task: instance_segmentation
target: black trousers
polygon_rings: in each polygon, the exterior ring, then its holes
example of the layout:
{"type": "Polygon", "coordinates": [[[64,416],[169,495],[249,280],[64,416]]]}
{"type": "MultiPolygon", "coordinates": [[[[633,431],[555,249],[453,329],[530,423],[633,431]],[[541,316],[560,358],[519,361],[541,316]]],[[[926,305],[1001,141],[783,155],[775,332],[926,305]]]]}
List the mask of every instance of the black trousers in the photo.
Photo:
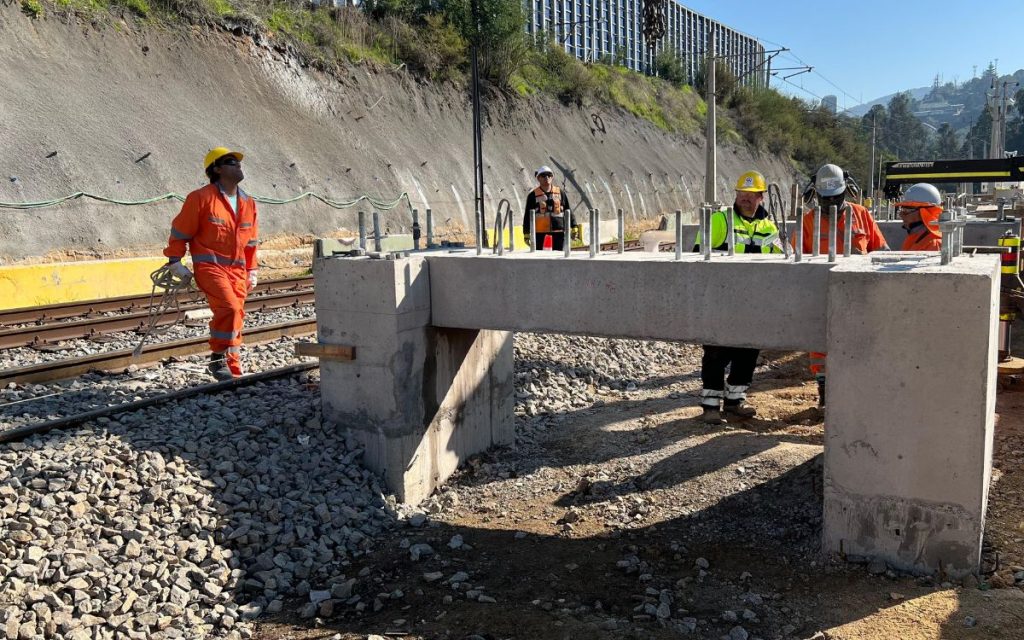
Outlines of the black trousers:
{"type": "Polygon", "coordinates": [[[562,251],[564,247],[564,232],[558,232],[554,233],[537,233],[535,237],[535,243],[536,250],[543,250],[546,235],[552,237],[552,249],[555,251],[562,251]]]}
{"type": "Polygon", "coordinates": [[[718,399],[725,398],[726,402],[735,403],[744,399],[746,390],[752,380],[759,353],[759,349],[710,345],[704,345],[703,350],[701,375],[703,391],[702,396],[702,404],[717,405],[718,399]],[[725,374],[726,367],[730,367],[727,380],[725,374]]]}

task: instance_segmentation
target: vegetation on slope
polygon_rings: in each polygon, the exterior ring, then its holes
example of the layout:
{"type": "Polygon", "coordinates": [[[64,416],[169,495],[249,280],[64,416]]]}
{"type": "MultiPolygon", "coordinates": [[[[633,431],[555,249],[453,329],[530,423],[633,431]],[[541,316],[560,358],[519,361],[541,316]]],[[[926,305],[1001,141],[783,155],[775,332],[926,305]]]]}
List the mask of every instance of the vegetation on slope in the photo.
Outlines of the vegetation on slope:
{"type": "MultiPolygon", "coordinates": [[[[477,31],[470,17],[470,0],[365,0],[361,7],[317,7],[303,0],[20,0],[25,13],[39,19],[51,11],[98,22],[109,16],[133,16],[135,20],[163,23],[186,21],[262,30],[291,45],[308,61],[324,68],[355,63],[405,69],[425,81],[465,86],[469,77],[472,39],[480,37],[480,73],[491,89],[523,98],[544,93],[568,104],[616,106],[664,130],[692,135],[702,131],[708,110],[703,98],[703,74],[689,78],[676,51],[659,52],[654,65],[657,78],[633,72],[611,57],[585,64],[547,37],[531,38],[523,29],[526,20],[520,0],[480,0],[483,18],[477,31]]],[[[841,164],[866,184],[870,134],[858,120],[836,116],[802,101],[768,89],[743,87],[722,63],[717,72],[718,131],[721,141],[748,144],[760,150],[792,158],[800,169],[810,171],[826,161],[841,164]]]]}

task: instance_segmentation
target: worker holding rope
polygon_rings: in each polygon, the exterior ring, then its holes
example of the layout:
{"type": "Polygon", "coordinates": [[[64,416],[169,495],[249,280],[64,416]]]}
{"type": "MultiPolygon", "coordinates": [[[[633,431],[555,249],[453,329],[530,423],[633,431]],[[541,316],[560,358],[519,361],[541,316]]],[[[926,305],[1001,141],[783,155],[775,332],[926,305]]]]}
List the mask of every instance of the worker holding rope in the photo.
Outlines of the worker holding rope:
{"type": "Polygon", "coordinates": [[[192,259],[196,284],[205,294],[213,315],[210,325],[210,347],[212,351],[208,370],[219,382],[242,375],[240,351],[245,299],[257,282],[257,251],[258,225],[255,201],[238,186],[244,177],[241,165],[243,154],[224,147],[217,147],[208,152],[204,160],[205,172],[211,184],[189,193],[179,213],[172,222],[168,244],[163,253],[169,258],[167,269],[185,280],[193,275],[182,262],[187,247],[192,259]]]}

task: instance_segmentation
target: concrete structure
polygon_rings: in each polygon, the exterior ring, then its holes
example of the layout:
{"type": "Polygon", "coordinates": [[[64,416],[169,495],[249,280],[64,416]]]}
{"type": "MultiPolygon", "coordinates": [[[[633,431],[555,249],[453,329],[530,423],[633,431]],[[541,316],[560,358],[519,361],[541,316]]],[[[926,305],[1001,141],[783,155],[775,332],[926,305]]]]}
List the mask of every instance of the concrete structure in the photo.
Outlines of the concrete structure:
{"type": "MultiPolygon", "coordinates": [[[[643,0],[528,0],[525,4],[528,20],[526,31],[533,35],[550,35],[569,53],[584,61],[594,61],[606,56],[634,71],[649,73],[654,59],[643,32],[643,0]]],[[[691,10],[674,0],[665,3],[667,26],[666,36],[656,45],[655,52],[666,49],[676,51],[691,83],[701,68],[711,37],[715,37],[715,51],[745,85],[762,86],[766,79],[765,48],[757,39],[691,10]]]]}
{"type": "Polygon", "coordinates": [[[838,109],[838,98],[834,95],[825,95],[821,100],[821,106],[825,109],[831,113],[835,114],[838,109]]]}
{"type": "Polygon", "coordinates": [[[414,502],[425,496],[468,454],[511,439],[511,359],[506,331],[541,331],[829,352],[824,546],[827,551],[883,559],[897,568],[958,576],[977,571],[989,479],[994,407],[998,265],[995,256],[963,257],[944,267],[933,254],[898,254],[852,257],[833,264],[810,256],[798,265],[779,256],[717,256],[708,263],[693,253],[676,262],[671,254],[607,254],[594,258],[518,252],[503,257],[462,253],[426,253],[395,260],[340,258],[319,261],[316,270],[320,341],[356,345],[357,361],[324,365],[322,389],[325,415],[350,429],[367,447],[367,464],[383,473],[400,498],[414,502]],[[537,280],[565,282],[558,296],[533,285],[537,280]],[[455,358],[449,356],[454,335],[460,338],[455,358]]]}

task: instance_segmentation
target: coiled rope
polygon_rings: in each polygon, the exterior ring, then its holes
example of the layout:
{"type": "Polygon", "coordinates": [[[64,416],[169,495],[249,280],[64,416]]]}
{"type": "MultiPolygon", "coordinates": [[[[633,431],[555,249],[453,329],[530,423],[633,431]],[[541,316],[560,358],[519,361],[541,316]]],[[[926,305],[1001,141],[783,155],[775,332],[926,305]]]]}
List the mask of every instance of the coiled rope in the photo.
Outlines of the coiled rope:
{"type": "Polygon", "coordinates": [[[175,320],[169,325],[161,329],[159,333],[168,331],[180,322],[182,317],[179,294],[187,290],[197,291],[192,285],[192,277],[175,273],[172,269],[172,264],[168,263],[161,266],[150,274],[152,286],[149,302],[149,314],[146,328],[138,344],[133,351],[133,357],[138,358],[142,351],[147,338],[156,333],[157,323],[162,316],[173,310],[176,315],[175,320]],[[159,302],[156,301],[158,289],[163,290],[159,302]]]}
{"type": "MultiPolygon", "coordinates": [[[[79,191],[63,197],[34,202],[0,202],[0,209],[28,210],[52,207],[75,199],[86,198],[108,203],[125,206],[133,206],[149,204],[166,200],[177,200],[184,203],[185,197],[176,193],[166,193],[162,195],[138,200],[122,200],[79,191]]],[[[380,211],[388,211],[398,206],[403,200],[411,207],[408,192],[402,192],[396,199],[389,201],[382,201],[367,195],[362,195],[350,200],[333,200],[312,192],[305,192],[290,198],[274,198],[250,194],[253,199],[260,203],[275,205],[281,205],[291,203],[306,198],[315,199],[335,209],[345,209],[365,201],[373,208],[380,211]]]]}

